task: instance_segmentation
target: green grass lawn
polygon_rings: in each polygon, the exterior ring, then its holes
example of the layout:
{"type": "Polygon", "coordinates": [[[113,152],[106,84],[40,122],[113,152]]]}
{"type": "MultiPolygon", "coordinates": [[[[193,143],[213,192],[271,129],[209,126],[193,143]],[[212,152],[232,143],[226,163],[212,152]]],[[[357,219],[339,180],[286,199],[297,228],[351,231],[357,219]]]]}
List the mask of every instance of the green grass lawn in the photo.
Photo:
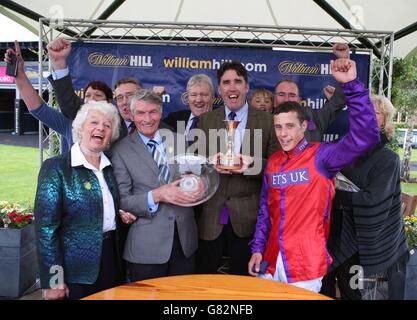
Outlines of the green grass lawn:
{"type": "MultiPolygon", "coordinates": [[[[411,149],[411,161],[417,161],[417,149],[411,149]]],[[[398,148],[397,150],[397,154],[399,155],[401,160],[403,160],[404,150],[402,148],[398,148]]]]}
{"type": "MultiPolygon", "coordinates": [[[[410,194],[417,195],[417,183],[402,183],[402,191],[410,194]]],[[[412,149],[411,152],[411,161],[416,162],[417,162],[417,149],[412,149]]],[[[403,159],[404,151],[402,148],[398,148],[400,149],[397,149],[397,154],[399,155],[401,160],[403,159]]],[[[417,171],[411,171],[410,173],[411,177],[416,178],[417,178],[417,171]]]]}
{"type": "MultiPolygon", "coordinates": [[[[402,183],[402,191],[410,194],[417,195],[417,183],[402,183]]],[[[411,177],[416,178],[417,178],[417,171],[411,171],[410,174],[411,177]]]]}
{"type": "Polygon", "coordinates": [[[39,149],[35,148],[10,146],[6,145],[0,145],[0,200],[6,200],[10,202],[16,202],[22,204],[33,206],[36,190],[38,172],[40,167],[39,158],[39,149]]]}

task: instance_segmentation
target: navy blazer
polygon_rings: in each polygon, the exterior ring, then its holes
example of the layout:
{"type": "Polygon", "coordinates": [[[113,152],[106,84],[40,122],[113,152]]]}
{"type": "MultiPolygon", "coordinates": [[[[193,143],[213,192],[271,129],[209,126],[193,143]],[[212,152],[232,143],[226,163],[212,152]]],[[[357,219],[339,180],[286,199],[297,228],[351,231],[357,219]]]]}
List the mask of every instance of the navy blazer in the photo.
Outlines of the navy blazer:
{"type": "MultiPolygon", "coordinates": [[[[35,224],[37,236],[38,258],[41,284],[41,288],[51,288],[50,280],[57,272],[50,267],[57,266],[63,266],[65,283],[93,284],[97,279],[100,267],[103,233],[103,204],[101,188],[98,180],[93,171],[82,166],[71,167],[71,151],[65,154],[46,160],[42,165],[38,179],[38,184],[35,202],[35,224]]],[[[103,174],[114,201],[116,215],[119,207],[119,194],[117,184],[113,174],[113,170],[110,165],[103,169],[103,174]]]]}
{"type": "MultiPolygon", "coordinates": [[[[188,108],[188,110],[182,110],[174,112],[169,113],[168,115],[163,121],[174,129],[174,132],[178,132],[178,121],[183,121],[184,123],[184,129],[186,128],[189,117],[190,117],[191,112],[188,108]]],[[[183,132],[179,132],[180,134],[185,133],[183,132]]]]}

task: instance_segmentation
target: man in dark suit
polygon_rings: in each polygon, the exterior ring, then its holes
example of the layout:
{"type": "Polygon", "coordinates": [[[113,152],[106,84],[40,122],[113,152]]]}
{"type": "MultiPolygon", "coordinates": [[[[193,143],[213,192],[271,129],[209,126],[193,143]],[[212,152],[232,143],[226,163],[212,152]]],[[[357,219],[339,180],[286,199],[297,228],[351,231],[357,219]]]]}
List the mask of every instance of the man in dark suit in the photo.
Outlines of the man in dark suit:
{"type": "MultiPolygon", "coordinates": [[[[114,146],[112,150],[112,162],[121,197],[121,206],[138,218],[130,228],[124,250],[123,258],[128,261],[128,272],[130,280],[134,281],[171,275],[190,274],[194,272],[194,254],[198,246],[197,228],[193,208],[176,205],[195,202],[201,195],[198,191],[192,192],[187,192],[178,187],[178,182],[162,185],[158,176],[164,172],[167,160],[172,158],[177,152],[181,137],[171,131],[164,129],[158,129],[162,113],[162,98],[157,94],[148,90],[141,90],[131,98],[131,109],[136,127],[136,132],[126,137],[114,146]]],[[[182,148],[185,149],[185,140],[183,136],[182,148]]]]}
{"type": "MultiPolygon", "coordinates": [[[[306,114],[308,126],[305,135],[308,142],[318,142],[322,141],[323,135],[331,123],[335,120],[337,113],[343,109],[346,105],[346,100],[343,92],[340,86],[338,84],[335,88],[327,86],[324,91],[328,99],[321,109],[314,111],[307,106],[303,109],[306,114]],[[332,88],[332,93],[326,92],[332,88]]],[[[275,109],[284,103],[290,101],[301,103],[302,97],[300,88],[296,81],[288,79],[285,79],[278,82],[275,87],[274,100],[275,109]]],[[[338,43],[333,46],[333,52],[337,58],[344,58],[349,59],[349,46],[344,43],[338,43]]]]}
{"type": "Polygon", "coordinates": [[[212,110],[214,98],[214,87],[211,78],[204,74],[198,74],[191,77],[188,82],[186,90],[188,98],[189,110],[182,110],[169,113],[164,122],[174,128],[174,131],[185,135],[186,137],[190,130],[196,128],[200,117],[202,114],[212,110]]]}
{"type": "Polygon", "coordinates": [[[190,151],[195,148],[198,153],[207,157],[213,156],[223,149],[225,144],[225,135],[221,132],[216,139],[211,138],[213,132],[224,128],[224,120],[233,118],[240,121],[235,137],[235,153],[243,155],[244,162],[242,169],[233,171],[218,170],[220,174],[220,181],[218,189],[214,196],[198,208],[197,219],[199,234],[199,246],[197,254],[197,272],[202,273],[215,273],[220,265],[223,252],[227,249],[230,260],[230,274],[247,274],[247,264],[250,258],[250,252],[248,244],[254,232],[259,208],[259,199],[262,181],[262,172],[267,158],[279,148],[277,140],[274,132],[272,115],[249,106],[246,100],[246,96],[249,89],[246,70],[239,61],[223,63],[217,74],[219,93],[223,100],[225,106],[202,115],[197,128],[205,133],[205,139],[199,138],[196,143],[190,146],[190,151]]]}

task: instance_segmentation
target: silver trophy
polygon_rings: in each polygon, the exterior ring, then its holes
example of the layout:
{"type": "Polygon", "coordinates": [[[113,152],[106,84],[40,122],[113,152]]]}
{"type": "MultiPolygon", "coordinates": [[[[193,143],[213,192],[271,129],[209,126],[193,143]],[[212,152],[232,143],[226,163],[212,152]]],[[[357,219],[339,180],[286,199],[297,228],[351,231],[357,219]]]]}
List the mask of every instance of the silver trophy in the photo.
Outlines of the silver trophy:
{"type": "Polygon", "coordinates": [[[159,178],[161,184],[166,184],[180,180],[179,187],[185,191],[190,192],[200,191],[201,195],[196,202],[185,204],[176,204],[182,206],[194,206],[203,203],[212,197],[218,188],[219,182],[219,175],[213,164],[208,161],[205,157],[199,155],[189,154],[180,154],[168,160],[169,174],[164,176],[160,175],[159,178]]]}
{"type": "Polygon", "coordinates": [[[354,184],[354,183],[341,173],[337,173],[335,181],[335,188],[338,190],[352,192],[359,192],[360,190],[361,189],[354,184]]]}
{"type": "Polygon", "coordinates": [[[242,166],[242,162],[240,156],[235,154],[234,151],[235,141],[234,141],[236,129],[241,121],[233,120],[222,120],[224,121],[227,133],[226,149],[226,153],[220,156],[217,164],[217,168],[224,170],[239,170],[242,166]]]}

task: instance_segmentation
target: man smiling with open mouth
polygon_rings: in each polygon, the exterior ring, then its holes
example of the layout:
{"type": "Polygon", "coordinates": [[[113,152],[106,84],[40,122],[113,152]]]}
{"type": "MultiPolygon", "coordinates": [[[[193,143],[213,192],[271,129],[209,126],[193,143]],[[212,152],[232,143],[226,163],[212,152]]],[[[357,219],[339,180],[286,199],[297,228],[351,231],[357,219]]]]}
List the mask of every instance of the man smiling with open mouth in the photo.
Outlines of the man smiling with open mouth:
{"type": "MultiPolygon", "coordinates": [[[[216,273],[221,264],[221,260],[226,248],[230,261],[229,273],[234,274],[247,275],[247,264],[250,258],[249,244],[255,228],[261,185],[262,169],[265,163],[265,159],[277,150],[279,146],[274,132],[272,115],[248,105],[246,98],[249,88],[247,71],[240,61],[224,62],[217,72],[218,92],[224,102],[224,106],[201,115],[198,126],[204,133],[205,139],[199,139],[196,146],[199,153],[205,157],[214,155],[221,151],[216,138],[210,140],[210,132],[225,128],[224,120],[239,120],[234,139],[235,144],[234,153],[242,156],[242,168],[238,170],[219,170],[220,176],[220,182],[216,194],[210,199],[199,207],[198,221],[199,243],[197,254],[197,272],[209,274],[216,273]],[[250,170],[248,165],[252,166],[254,158],[259,166],[253,165],[260,170],[250,170]]],[[[220,139],[224,138],[220,133],[220,139]]]]}

